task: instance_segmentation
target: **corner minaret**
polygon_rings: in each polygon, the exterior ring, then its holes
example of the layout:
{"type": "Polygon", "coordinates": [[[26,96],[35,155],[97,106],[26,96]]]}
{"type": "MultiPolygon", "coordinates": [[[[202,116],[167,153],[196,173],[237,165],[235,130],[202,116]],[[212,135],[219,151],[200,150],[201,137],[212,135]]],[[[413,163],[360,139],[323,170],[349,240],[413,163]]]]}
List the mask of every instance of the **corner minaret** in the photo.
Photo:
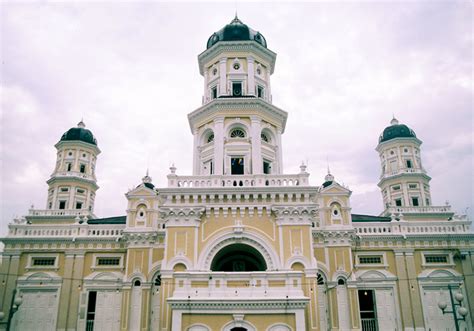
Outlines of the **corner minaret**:
{"type": "Polygon", "coordinates": [[[422,141],[417,138],[414,131],[405,125],[399,123],[397,119],[393,118],[389,125],[379,137],[379,142],[376,150],[379,154],[382,171],[378,185],[382,192],[383,200],[386,211],[396,206],[400,210],[416,210],[431,205],[431,196],[429,183],[431,179],[427,174],[422,165],[420,148],[422,141]]]}
{"type": "Polygon", "coordinates": [[[81,120],[76,127],[70,129],[62,135],[59,142],[55,146],[57,150],[57,159],[55,168],[50,178],[47,182],[48,186],[48,195],[46,209],[61,214],[73,214],[89,216],[93,216],[94,201],[96,192],[98,186],[96,182],[95,169],[98,154],[100,153],[96,140],[90,130],[86,129],[83,121],[81,120]]]}
{"type": "Polygon", "coordinates": [[[232,21],[219,31],[212,34],[208,40],[205,51],[198,56],[199,69],[204,78],[204,86],[203,105],[188,115],[190,127],[194,136],[193,175],[203,176],[212,175],[250,175],[283,174],[281,137],[286,125],[287,113],[272,105],[270,77],[275,67],[276,54],[267,48],[267,44],[263,35],[247,26],[236,16],[232,21]]]}

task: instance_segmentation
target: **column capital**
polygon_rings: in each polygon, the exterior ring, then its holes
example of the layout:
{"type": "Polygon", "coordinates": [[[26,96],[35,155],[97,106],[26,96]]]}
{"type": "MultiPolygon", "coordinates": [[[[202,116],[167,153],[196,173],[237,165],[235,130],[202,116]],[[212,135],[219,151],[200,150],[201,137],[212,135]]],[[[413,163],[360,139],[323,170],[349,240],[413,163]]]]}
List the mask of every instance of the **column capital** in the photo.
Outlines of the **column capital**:
{"type": "Polygon", "coordinates": [[[251,123],[252,122],[256,122],[261,123],[262,119],[258,116],[252,115],[254,116],[250,116],[251,123]]]}
{"type": "Polygon", "coordinates": [[[249,63],[253,63],[255,60],[253,56],[249,55],[248,57],[247,55],[247,60],[249,63]]]}
{"type": "Polygon", "coordinates": [[[214,123],[222,123],[224,122],[224,118],[223,116],[219,116],[213,119],[214,123]]]}
{"type": "Polygon", "coordinates": [[[219,59],[219,63],[226,63],[228,58],[226,57],[221,58],[219,59]]]}

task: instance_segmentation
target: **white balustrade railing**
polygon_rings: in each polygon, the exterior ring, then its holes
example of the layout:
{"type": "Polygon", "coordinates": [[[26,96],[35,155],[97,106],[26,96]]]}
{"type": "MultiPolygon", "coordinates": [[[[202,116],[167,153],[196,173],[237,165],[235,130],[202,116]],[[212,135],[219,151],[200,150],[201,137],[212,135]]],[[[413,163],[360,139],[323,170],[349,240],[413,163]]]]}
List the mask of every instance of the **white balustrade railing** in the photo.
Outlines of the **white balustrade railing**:
{"type": "Polygon", "coordinates": [[[423,234],[457,234],[470,233],[470,221],[464,221],[421,222],[417,221],[393,221],[391,222],[354,222],[352,223],[355,230],[358,235],[368,236],[373,235],[393,235],[400,234],[398,235],[423,234]]]}
{"type": "Polygon", "coordinates": [[[414,213],[452,213],[451,208],[451,206],[419,206],[415,207],[405,206],[399,206],[397,207],[388,207],[384,212],[384,214],[414,213]]]}
{"type": "Polygon", "coordinates": [[[227,187],[283,187],[308,186],[308,173],[300,173],[302,174],[290,175],[224,175],[220,176],[216,175],[204,176],[186,176],[168,175],[168,187],[191,188],[227,187]]]}
{"type": "Polygon", "coordinates": [[[173,295],[174,298],[258,298],[287,298],[303,297],[304,295],[302,288],[302,272],[235,272],[231,273],[217,272],[178,272],[174,274],[174,281],[176,285],[173,295]]]}
{"type": "Polygon", "coordinates": [[[29,216],[79,216],[83,217],[84,216],[88,216],[92,215],[92,212],[86,209],[47,209],[43,210],[35,209],[30,209],[29,212],[29,216]]]}
{"type": "Polygon", "coordinates": [[[120,224],[108,225],[90,225],[85,223],[83,224],[9,224],[9,230],[8,237],[23,238],[40,238],[63,237],[83,238],[88,237],[118,237],[122,236],[125,225],[120,224]]]}

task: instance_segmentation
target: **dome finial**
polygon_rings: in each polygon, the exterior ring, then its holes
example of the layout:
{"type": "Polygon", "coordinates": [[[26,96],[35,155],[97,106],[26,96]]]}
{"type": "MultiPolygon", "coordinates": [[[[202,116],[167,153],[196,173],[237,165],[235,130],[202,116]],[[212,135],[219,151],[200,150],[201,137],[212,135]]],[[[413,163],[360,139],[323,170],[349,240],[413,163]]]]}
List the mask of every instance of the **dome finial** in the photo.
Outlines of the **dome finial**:
{"type": "Polygon", "coordinates": [[[81,118],[81,120],[77,125],[77,127],[81,128],[85,128],[85,123],[83,122],[83,118],[81,118]]]}
{"type": "Polygon", "coordinates": [[[399,122],[395,117],[393,113],[392,115],[392,119],[390,123],[392,125],[398,125],[399,123],[399,122]]]}
{"type": "Polygon", "coordinates": [[[149,171],[147,167],[146,174],[142,179],[142,182],[145,183],[150,183],[152,182],[152,178],[149,175],[149,171]]]}

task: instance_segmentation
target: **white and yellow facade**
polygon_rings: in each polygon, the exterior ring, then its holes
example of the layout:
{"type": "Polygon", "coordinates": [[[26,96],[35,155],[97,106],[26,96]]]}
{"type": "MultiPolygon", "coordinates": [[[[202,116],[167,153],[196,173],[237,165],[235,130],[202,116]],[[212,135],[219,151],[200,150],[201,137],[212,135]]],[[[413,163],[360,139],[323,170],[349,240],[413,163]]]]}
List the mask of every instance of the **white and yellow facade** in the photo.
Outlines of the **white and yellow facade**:
{"type": "MultiPolygon", "coordinates": [[[[5,246],[0,275],[0,310],[8,316],[14,289],[23,300],[11,323],[14,330],[182,330],[190,331],[417,330],[455,330],[452,315],[443,315],[436,303],[449,298],[448,285],[464,294],[463,306],[469,309],[466,321],[460,322],[463,330],[472,330],[472,313],[474,305],[474,237],[467,217],[454,215],[449,206],[431,206],[428,174],[421,165],[420,140],[395,125],[381,138],[377,148],[381,159],[382,173],[380,183],[385,209],[380,216],[356,215],[351,213],[350,192],[328,173],[322,186],[311,186],[303,163],[298,174],[284,174],[281,142],[288,114],[272,104],[270,77],[275,67],[276,54],[269,50],[262,35],[250,29],[236,18],[225,28],[210,37],[207,50],[199,55],[199,69],[204,78],[203,105],[188,115],[194,147],[192,176],[179,176],[174,165],[170,169],[167,188],[156,188],[147,173],[140,185],[127,193],[126,216],[97,219],[93,213],[96,186],[95,163],[100,152],[95,141],[82,122],[63,136],[58,144],[57,164],[50,180],[46,210],[31,209],[28,215],[12,222],[7,236],[1,239],[5,246]]],[[[3,319],[0,329],[7,328],[3,319]]]]}

